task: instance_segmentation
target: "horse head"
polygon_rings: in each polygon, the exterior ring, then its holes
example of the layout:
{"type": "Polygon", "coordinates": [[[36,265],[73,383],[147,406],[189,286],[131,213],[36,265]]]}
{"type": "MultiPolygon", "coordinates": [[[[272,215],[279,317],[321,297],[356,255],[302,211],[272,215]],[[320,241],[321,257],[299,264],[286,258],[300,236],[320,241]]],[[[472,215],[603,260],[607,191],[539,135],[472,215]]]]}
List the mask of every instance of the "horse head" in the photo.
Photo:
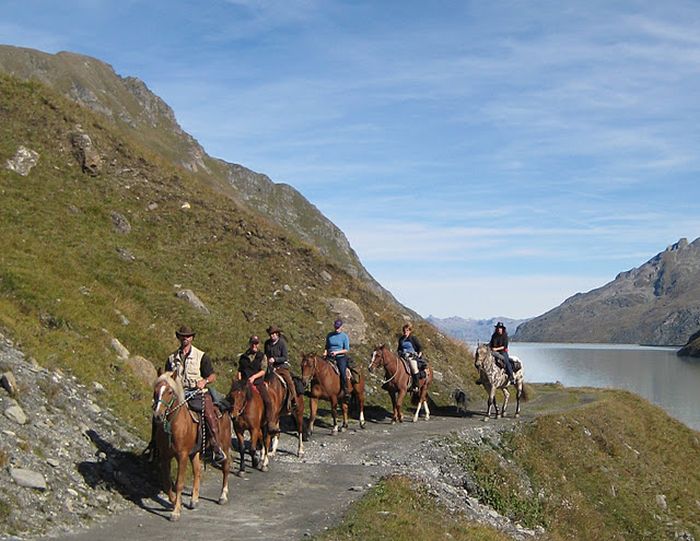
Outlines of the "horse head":
{"type": "Polygon", "coordinates": [[[166,418],[173,407],[174,406],[184,401],[184,391],[181,384],[177,378],[177,371],[165,372],[160,375],[154,383],[153,396],[153,417],[156,422],[162,423],[166,418]]]}
{"type": "Polygon", "coordinates": [[[383,343],[374,348],[368,369],[371,373],[377,368],[385,365],[385,356],[386,347],[383,343]]]}
{"type": "Polygon", "coordinates": [[[474,357],[474,364],[477,370],[483,370],[488,365],[489,361],[493,362],[491,353],[488,344],[479,344],[476,349],[474,357]]]}
{"type": "Polygon", "coordinates": [[[234,378],[228,397],[231,404],[231,416],[235,419],[243,413],[248,401],[251,397],[251,388],[247,381],[243,379],[239,380],[234,378]]]}
{"type": "Polygon", "coordinates": [[[301,370],[301,377],[302,383],[305,388],[308,387],[309,383],[316,373],[316,367],[318,358],[315,354],[311,353],[302,353],[301,370]]]}

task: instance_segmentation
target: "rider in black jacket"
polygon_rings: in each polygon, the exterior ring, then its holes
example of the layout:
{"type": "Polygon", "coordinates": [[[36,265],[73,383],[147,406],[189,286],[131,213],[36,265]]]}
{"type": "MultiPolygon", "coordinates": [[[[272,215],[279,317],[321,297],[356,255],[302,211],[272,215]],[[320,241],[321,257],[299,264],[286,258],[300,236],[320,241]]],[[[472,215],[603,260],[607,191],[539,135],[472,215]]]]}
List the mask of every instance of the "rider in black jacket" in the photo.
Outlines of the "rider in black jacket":
{"type": "Polygon", "coordinates": [[[507,331],[505,326],[502,322],[498,322],[495,326],[495,329],[490,341],[489,346],[494,355],[503,361],[510,384],[514,385],[515,384],[512,365],[508,353],[508,347],[509,341],[507,331]]]}

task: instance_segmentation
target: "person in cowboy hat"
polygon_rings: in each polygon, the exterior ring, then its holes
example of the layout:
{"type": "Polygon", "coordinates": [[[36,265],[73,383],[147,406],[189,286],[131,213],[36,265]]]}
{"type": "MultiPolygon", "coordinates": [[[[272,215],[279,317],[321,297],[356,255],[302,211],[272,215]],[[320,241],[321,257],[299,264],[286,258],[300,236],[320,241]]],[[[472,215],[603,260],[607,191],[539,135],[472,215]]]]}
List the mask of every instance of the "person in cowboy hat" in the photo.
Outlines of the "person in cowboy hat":
{"type": "Polygon", "coordinates": [[[499,358],[503,361],[510,384],[515,384],[512,364],[509,357],[508,350],[509,339],[505,325],[499,321],[495,326],[494,332],[489,342],[489,346],[495,357],[499,358]]]}
{"type": "Polygon", "coordinates": [[[265,408],[266,422],[270,433],[274,433],[279,432],[279,426],[274,420],[274,413],[265,380],[268,366],[268,362],[264,354],[260,349],[260,341],[257,335],[252,335],[249,339],[248,344],[248,348],[239,358],[239,362],[237,376],[239,380],[245,379],[250,384],[255,386],[263,401],[265,408]]]}
{"type": "Polygon", "coordinates": [[[274,324],[269,326],[266,330],[269,337],[264,344],[264,352],[270,367],[283,378],[287,386],[288,392],[288,399],[287,408],[292,411],[297,399],[296,392],[290,369],[290,365],[288,359],[288,350],[286,340],[282,334],[282,330],[274,324]]]}
{"type": "MultiPolygon", "coordinates": [[[[165,371],[176,371],[186,391],[200,390],[203,404],[203,412],[209,435],[209,446],[212,452],[212,458],[215,463],[219,463],[226,459],[220,444],[218,418],[215,411],[211,393],[207,387],[216,381],[216,375],[211,361],[207,354],[192,345],[196,333],[188,325],[183,325],[174,333],[180,342],[180,347],[167,358],[165,371]]],[[[192,406],[193,400],[187,404],[195,411],[197,406],[192,406]]]]}
{"type": "Polygon", "coordinates": [[[347,334],[341,330],[343,325],[343,321],[337,318],[334,322],[334,330],[327,334],[324,352],[324,357],[334,359],[338,368],[340,379],[340,389],[345,401],[349,402],[351,394],[351,390],[348,386],[346,374],[350,359],[348,355],[350,348],[349,338],[347,334]]]}

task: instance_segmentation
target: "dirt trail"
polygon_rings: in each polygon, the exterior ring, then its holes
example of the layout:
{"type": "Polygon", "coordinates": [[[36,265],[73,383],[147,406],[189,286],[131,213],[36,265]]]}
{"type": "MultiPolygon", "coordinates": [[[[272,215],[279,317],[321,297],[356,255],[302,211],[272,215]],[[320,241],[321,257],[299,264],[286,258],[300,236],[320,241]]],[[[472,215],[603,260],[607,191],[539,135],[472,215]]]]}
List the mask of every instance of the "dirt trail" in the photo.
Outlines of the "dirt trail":
{"type": "MultiPolygon", "coordinates": [[[[300,539],[338,523],[351,502],[361,497],[368,487],[384,475],[398,469],[422,441],[454,431],[480,431],[485,425],[480,414],[472,417],[434,416],[428,421],[408,422],[392,426],[387,419],[368,421],[366,430],[360,430],[356,421],[352,422],[349,431],[332,437],[326,427],[317,426],[312,440],[305,443],[306,456],[301,460],[294,456],[297,441],[290,435],[283,434],[277,456],[266,473],[249,468],[243,478],[232,475],[230,479],[230,502],[224,506],[217,505],[221,477],[217,470],[209,467],[203,478],[202,494],[198,510],[184,508],[180,522],[172,523],[167,520],[169,514],[165,500],[147,499],[127,513],[112,518],[87,530],[56,538],[68,540],[151,540],[175,536],[179,538],[197,537],[206,531],[209,539],[251,539],[279,540],[300,539]]],[[[185,487],[188,496],[182,500],[189,504],[189,487],[185,487]]],[[[511,419],[497,423],[513,423],[511,419]]]]}

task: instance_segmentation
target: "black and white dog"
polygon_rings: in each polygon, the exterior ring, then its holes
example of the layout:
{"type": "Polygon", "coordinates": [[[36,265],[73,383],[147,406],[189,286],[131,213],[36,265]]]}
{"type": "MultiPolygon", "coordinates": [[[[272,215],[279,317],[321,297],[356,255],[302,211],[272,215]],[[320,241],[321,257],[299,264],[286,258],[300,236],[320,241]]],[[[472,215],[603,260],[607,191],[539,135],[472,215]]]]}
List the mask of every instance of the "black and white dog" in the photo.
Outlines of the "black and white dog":
{"type": "Polygon", "coordinates": [[[463,416],[467,413],[466,405],[468,400],[465,391],[457,387],[452,394],[453,399],[458,412],[463,416]]]}

